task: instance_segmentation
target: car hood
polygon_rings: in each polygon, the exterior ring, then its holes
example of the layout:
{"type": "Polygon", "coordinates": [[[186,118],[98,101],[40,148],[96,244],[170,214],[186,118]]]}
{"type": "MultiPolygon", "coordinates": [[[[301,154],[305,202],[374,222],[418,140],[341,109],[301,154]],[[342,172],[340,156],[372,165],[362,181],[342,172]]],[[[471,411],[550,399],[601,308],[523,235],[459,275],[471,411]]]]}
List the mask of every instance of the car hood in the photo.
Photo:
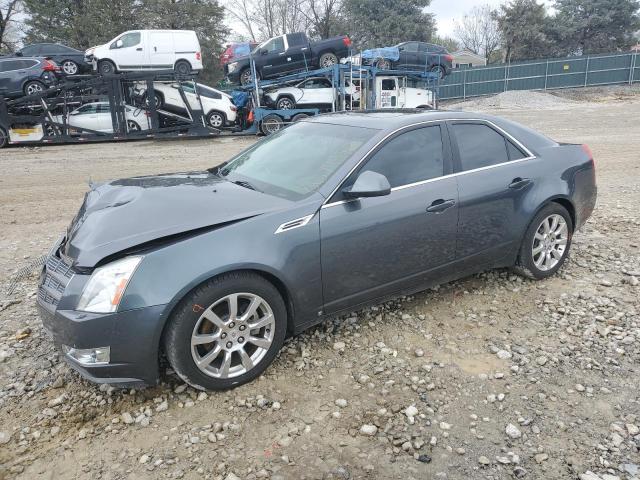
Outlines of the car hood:
{"type": "Polygon", "coordinates": [[[289,201],[255,191],[235,184],[207,172],[192,172],[131,178],[91,185],[91,189],[86,195],[82,207],[67,230],[66,238],[61,248],[61,253],[72,260],[75,266],[92,268],[103,259],[120,252],[153,241],[206,228],[213,228],[284,208],[290,205],[289,201]]]}

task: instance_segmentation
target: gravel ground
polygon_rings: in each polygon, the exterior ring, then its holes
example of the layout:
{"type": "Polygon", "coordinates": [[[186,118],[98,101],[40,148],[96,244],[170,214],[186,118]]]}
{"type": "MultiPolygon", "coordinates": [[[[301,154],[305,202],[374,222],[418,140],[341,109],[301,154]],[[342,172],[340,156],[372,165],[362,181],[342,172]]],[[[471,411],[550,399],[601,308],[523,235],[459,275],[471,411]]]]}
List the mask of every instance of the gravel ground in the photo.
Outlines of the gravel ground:
{"type": "MultiPolygon", "coordinates": [[[[640,118],[640,102],[635,97],[598,102],[572,102],[571,108],[501,108],[498,113],[540,130],[560,141],[589,143],[596,157],[600,199],[593,217],[575,237],[571,257],[559,275],[542,282],[527,281],[504,270],[487,272],[327,322],[289,341],[275,363],[259,380],[229,392],[208,394],[186,387],[169,371],[157,387],[127,391],[87,383],[67,367],[45,336],[35,310],[36,279],[33,275],[19,282],[13,297],[0,297],[0,478],[154,479],[159,478],[261,479],[522,478],[605,480],[639,478],[640,452],[640,208],[640,123],[628,120],[640,118]]],[[[0,282],[3,286],[20,267],[44,253],[78,208],[89,177],[95,180],[139,174],[203,168],[218,163],[254,140],[247,138],[193,142],[135,143],[2,150],[0,156],[0,282]]]]}

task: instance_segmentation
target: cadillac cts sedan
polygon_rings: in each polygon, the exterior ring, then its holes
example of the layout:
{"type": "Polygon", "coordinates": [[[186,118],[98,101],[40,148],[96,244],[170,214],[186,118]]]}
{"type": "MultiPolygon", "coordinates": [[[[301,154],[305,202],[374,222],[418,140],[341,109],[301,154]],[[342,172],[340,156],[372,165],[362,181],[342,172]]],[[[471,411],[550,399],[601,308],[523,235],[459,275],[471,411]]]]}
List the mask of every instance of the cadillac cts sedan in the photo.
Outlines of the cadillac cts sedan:
{"type": "Polygon", "coordinates": [[[43,322],[69,364],[94,382],[155,384],[159,377],[159,358],[164,355],[181,378],[196,388],[216,390],[238,386],[255,378],[274,360],[285,339],[331,316],[401,294],[409,294],[489,268],[510,267],[535,280],[552,276],[566,261],[574,231],[582,226],[592,212],[596,199],[594,160],[585,145],[560,144],[525,127],[503,119],[470,113],[387,111],[383,112],[327,114],[297,123],[255,144],[229,161],[208,171],[130,178],[92,186],[65,235],[52,247],[41,276],[38,303],[43,322]]]}

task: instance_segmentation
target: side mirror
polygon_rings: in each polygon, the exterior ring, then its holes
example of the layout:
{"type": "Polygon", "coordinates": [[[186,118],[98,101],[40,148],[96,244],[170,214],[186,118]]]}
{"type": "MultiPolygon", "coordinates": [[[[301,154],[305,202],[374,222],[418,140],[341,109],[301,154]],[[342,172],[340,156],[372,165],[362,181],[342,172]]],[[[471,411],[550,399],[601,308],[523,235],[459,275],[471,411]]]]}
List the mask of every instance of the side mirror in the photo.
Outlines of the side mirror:
{"type": "Polygon", "coordinates": [[[123,46],[123,42],[121,39],[116,41],[116,47],[118,48],[122,48],[123,46]]]}
{"type": "Polygon", "coordinates": [[[17,57],[23,57],[23,53],[20,51],[16,51],[14,55],[17,57]]]}
{"type": "Polygon", "coordinates": [[[389,195],[391,192],[391,187],[387,178],[383,175],[379,173],[371,171],[363,171],[358,177],[353,185],[353,186],[343,189],[343,194],[347,197],[352,198],[369,197],[373,197],[389,195]]]}

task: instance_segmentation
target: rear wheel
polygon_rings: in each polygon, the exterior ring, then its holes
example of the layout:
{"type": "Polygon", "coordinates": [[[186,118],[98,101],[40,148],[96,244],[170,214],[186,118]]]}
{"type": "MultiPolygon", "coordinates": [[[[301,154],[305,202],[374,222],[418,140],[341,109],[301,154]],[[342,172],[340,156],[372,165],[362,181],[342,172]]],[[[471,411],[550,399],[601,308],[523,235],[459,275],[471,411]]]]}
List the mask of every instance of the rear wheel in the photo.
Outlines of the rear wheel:
{"type": "Polygon", "coordinates": [[[549,203],[533,219],[526,232],[520,250],[515,269],[519,273],[531,279],[543,279],[553,275],[562,267],[569,253],[573,231],[573,222],[567,210],[562,206],[556,203],[549,203]]]}
{"type": "Polygon", "coordinates": [[[8,145],[9,138],[7,133],[4,129],[0,127],[0,148],[2,148],[8,145]]]}
{"type": "Polygon", "coordinates": [[[189,62],[185,60],[179,60],[175,65],[174,69],[175,73],[182,75],[187,75],[191,72],[192,68],[189,62]]]}
{"type": "Polygon", "coordinates": [[[33,80],[26,83],[24,87],[24,94],[27,95],[34,95],[42,92],[46,89],[43,83],[38,81],[33,80]]]}
{"type": "Polygon", "coordinates": [[[108,60],[102,60],[98,62],[98,72],[103,75],[108,75],[116,73],[116,68],[114,63],[108,60]]]}
{"type": "Polygon", "coordinates": [[[332,66],[338,63],[338,59],[336,55],[332,52],[326,52],[321,55],[319,61],[319,66],[322,68],[327,68],[332,66]]]}
{"type": "Polygon", "coordinates": [[[273,114],[269,114],[263,118],[261,123],[260,128],[263,134],[268,136],[279,131],[284,127],[284,123],[281,117],[277,115],[273,114]]]}
{"type": "Polygon", "coordinates": [[[207,116],[207,121],[210,126],[216,128],[220,128],[224,126],[226,122],[226,119],[224,114],[220,112],[216,111],[211,111],[207,116]]]}
{"type": "Polygon", "coordinates": [[[281,110],[287,110],[294,109],[295,107],[295,102],[289,97],[281,97],[276,103],[276,109],[281,110]]]}
{"type": "Polygon", "coordinates": [[[435,65],[437,66],[432,67],[430,71],[433,73],[437,74],[440,80],[444,79],[446,72],[443,66],[439,65],[435,65]]]}
{"type": "Polygon", "coordinates": [[[283,345],[286,333],[287,315],[285,304],[277,289],[262,277],[251,272],[232,272],[212,279],[194,290],[180,303],[170,319],[164,338],[165,353],[172,367],[183,380],[198,389],[221,390],[235,387],[255,379],[270,365],[283,345]]]}
{"type": "MultiPolygon", "coordinates": [[[[240,83],[242,86],[246,86],[252,84],[253,82],[253,76],[250,68],[245,68],[241,73],[239,79],[240,79],[240,83]]],[[[257,80],[260,81],[260,76],[258,73],[257,78],[257,80]]]]}
{"type": "Polygon", "coordinates": [[[66,75],[75,75],[79,73],[79,69],[78,64],[71,60],[66,60],[62,62],[61,67],[63,71],[66,75]]]}

